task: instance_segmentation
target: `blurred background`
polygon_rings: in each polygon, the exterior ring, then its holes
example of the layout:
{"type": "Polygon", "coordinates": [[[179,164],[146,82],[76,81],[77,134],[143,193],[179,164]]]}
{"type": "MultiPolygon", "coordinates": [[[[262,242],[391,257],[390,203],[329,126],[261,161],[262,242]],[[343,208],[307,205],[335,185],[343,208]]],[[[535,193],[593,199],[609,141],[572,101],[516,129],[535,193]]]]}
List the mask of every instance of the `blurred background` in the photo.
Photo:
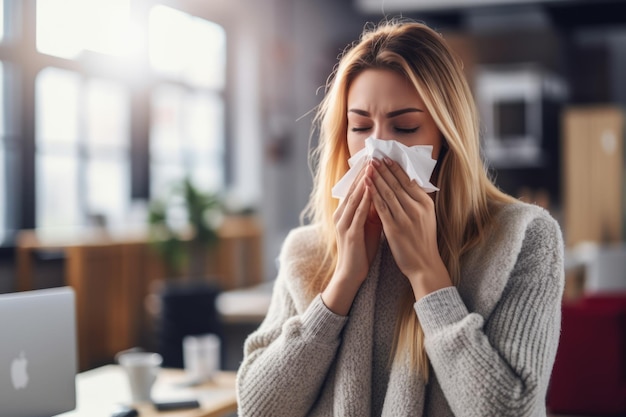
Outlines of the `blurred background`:
{"type": "MultiPolygon", "coordinates": [[[[199,315],[212,315],[211,322],[183,332],[221,332],[224,339],[224,368],[237,369],[243,337],[257,326],[267,306],[280,245],[290,229],[298,225],[312,185],[307,157],[315,138],[311,133],[312,112],[323,96],[326,81],[343,49],[358,37],[366,23],[399,16],[421,20],[443,33],[461,58],[481,113],[482,146],[486,164],[499,187],[521,199],[546,207],[561,224],[566,242],[567,268],[566,301],[578,301],[593,294],[622,294],[626,287],[624,246],[624,113],[626,89],[626,0],[210,0],[0,0],[0,293],[70,284],[78,289],[81,368],[85,370],[111,360],[115,352],[134,346],[163,347],[167,298],[205,296],[213,307],[199,315]]],[[[622,317],[617,331],[619,380],[626,386],[626,328],[622,317]]]]}

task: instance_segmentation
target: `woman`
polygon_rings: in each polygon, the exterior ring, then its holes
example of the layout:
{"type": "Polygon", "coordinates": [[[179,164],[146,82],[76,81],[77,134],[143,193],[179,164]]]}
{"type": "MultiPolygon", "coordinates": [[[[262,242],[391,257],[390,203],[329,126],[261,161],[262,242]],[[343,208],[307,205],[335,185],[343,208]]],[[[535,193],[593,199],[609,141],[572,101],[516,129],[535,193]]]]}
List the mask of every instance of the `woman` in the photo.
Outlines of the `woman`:
{"type": "Polygon", "coordinates": [[[320,136],[315,184],[309,208],[313,224],[295,229],[287,237],[280,255],[280,268],[269,312],[259,329],[248,337],[237,383],[240,416],[516,416],[545,416],[545,397],[558,342],[560,327],[560,304],[563,287],[563,246],[559,225],[541,208],[519,202],[498,190],[488,179],[479,155],[478,123],[472,97],[462,72],[462,66],[438,33],[417,22],[389,22],[368,30],[341,59],[319,111],[320,136]],[[331,189],[349,169],[347,159],[363,148],[366,137],[397,141],[407,146],[430,145],[437,164],[430,179],[440,190],[430,195],[410,180],[398,163],[387,158],[371,160],[354,181],[347,197],[341,201],[331,198],[331,189]]]}

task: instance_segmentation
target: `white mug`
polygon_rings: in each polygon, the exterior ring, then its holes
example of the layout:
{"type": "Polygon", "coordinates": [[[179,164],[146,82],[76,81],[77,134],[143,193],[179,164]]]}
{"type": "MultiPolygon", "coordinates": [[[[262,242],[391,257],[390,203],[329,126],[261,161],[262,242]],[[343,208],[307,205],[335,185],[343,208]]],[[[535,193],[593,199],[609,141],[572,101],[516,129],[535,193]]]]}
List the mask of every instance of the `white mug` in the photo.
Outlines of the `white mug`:
{"type": "Polygon", "coordinates": [[[144,352],[131,352],[120,353],[117,357],[118,362],[126,372],[128,379],[132,401],[134,403],[150,402],[151,398],[151,391],[157,377],[162,361],[162,357],[158,353],[144,352]]]}
{"type": "Polygon", "coordinates": [[[214,334],[207,334],[203,335],[196,335],[186,336],[183,340],[183,355],[185,370],[191,382],[198,383],[205,381],[210,380],[220,368],[220,340],[218,336],[214,334]]]}

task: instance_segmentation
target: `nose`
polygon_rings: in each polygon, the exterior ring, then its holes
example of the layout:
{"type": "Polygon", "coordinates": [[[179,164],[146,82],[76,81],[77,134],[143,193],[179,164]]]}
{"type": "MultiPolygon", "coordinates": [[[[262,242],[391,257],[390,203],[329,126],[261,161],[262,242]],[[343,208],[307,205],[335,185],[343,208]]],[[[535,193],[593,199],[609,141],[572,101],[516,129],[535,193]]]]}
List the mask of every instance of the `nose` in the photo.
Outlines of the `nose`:
{"type": "Polygon", "coordinates": [[[374,127],[372,132],[374,137],[374,138],[381,139],[390,139],[385,137],[385,133],[383,128],[380,123],[377,123],[374,127]]]}

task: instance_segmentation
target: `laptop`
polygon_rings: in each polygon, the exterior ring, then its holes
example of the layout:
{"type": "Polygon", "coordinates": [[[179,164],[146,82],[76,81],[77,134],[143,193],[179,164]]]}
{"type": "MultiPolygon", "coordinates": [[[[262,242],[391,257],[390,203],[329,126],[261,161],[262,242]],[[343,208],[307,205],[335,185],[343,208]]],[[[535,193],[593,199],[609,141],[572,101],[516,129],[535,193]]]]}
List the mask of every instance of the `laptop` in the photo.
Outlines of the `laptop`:
{"type": "Polygon", "coordinates": [[[21,417],[48,417],[75,409],[76,402],[75,378],[77,367],[75,301],[74,291],[69,287],[54,288],[5,294],[0,294],[0,416],[21,417]]]}

